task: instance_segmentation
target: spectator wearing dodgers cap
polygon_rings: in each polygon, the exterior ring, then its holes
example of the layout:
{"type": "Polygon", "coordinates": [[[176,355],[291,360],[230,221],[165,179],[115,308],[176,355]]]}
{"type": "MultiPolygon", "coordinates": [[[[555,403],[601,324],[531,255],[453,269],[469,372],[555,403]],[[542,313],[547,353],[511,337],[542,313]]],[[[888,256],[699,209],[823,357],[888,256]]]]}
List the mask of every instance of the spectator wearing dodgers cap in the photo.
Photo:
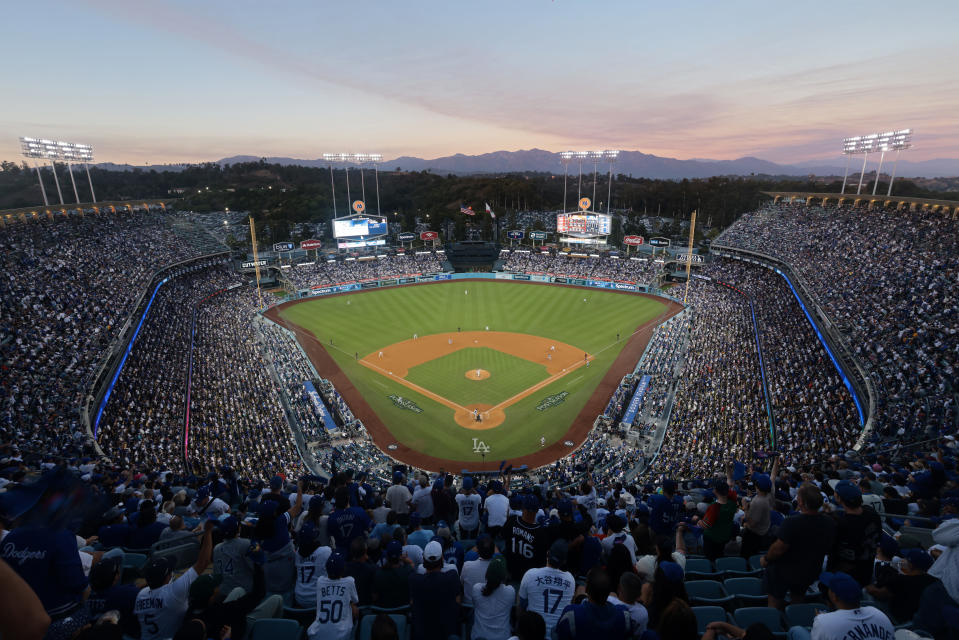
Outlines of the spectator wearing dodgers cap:
{"type": "Polygon", "coordinates": [[[881,587],[870,585],[866,587],[867,592],[878,600],[886,602],[889,614],[899,623],[911,621],[919,607],[921,595],[926,588],[939,581],[934,577],[930,576],[927,572],[934,562],[932,556],[927,552],[919,548],[912,548],[903,552],[900,572],[894,575],[881,587]]]}
{"type": "Polygon", "coordinates": [[[458,633],[460,590],[459,578],[455,571],[444,571],[443,549],[439,541],[431,541],[425,547],[423,564],[425,574],[413,574],[410,578],[412,633],[412,640],[445,639],[458,633]]]}

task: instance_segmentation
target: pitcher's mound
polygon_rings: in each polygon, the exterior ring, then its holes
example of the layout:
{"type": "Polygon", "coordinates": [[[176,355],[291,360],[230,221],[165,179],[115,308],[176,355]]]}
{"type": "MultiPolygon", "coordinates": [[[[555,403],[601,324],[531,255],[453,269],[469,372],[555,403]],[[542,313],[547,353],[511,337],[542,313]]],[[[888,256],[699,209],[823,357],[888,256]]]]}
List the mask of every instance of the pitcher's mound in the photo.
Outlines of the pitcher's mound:
{"type": "Polygon", "coordinates": [[[465,375],[466,378],[472,380],[483,380],[489,378],[491,374],[487,370],[481,369],[471,369],[466,372],[465,375]]]}

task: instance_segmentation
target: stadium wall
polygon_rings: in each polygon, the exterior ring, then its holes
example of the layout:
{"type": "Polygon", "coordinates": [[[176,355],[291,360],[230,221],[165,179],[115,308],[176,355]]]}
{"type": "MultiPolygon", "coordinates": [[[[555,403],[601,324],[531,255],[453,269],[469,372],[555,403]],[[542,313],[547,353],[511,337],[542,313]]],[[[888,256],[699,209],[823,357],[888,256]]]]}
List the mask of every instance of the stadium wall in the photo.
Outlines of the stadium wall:
{"type": "Polygon", "coordinates": [[[874,383],[868,372],[833,325],[832,321],[806,289],[804,284],[795,274],[789,264],[775,257],[749,250],[714,244],[711,249],[714,255],[747,262],[770,269],[784,278],[837,370],[843,382],[851,394],[859,414],[862,430],[854,448],[857,452],[865,443],[873,428],[877,406],[877,395],[874,383]],[[864,409],[863,400],[867,403],[864,409]]]}

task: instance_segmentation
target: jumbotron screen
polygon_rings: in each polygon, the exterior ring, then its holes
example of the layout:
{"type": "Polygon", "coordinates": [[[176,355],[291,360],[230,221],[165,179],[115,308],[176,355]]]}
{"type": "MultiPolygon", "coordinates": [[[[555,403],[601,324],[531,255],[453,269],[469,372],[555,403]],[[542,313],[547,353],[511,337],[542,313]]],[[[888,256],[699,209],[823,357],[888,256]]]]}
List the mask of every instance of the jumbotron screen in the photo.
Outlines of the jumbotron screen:
{"type": "Polygon", "coordinates": [[[333,230],[335,238],[354,237],[385,235],[387,232],[387,224],[385,218],[363,216],[359,217],[352,217],[333,219],[333,230]]]}
{"type": "Polygon", "coordinates": [[[570,214],[557,214],[557,232],[562,234],[588,236],[609,235],[611,230],[611,216],[600,214],[584,214],[570,213],[570,214]]]}

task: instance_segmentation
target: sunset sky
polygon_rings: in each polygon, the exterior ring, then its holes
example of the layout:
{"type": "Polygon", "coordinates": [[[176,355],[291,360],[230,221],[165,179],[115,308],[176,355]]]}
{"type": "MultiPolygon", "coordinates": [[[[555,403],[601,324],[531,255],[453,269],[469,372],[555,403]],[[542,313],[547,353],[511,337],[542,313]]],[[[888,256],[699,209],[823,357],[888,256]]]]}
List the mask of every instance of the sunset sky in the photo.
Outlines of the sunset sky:
{"type": "Polygon", "coordinates": [[[128,0],[29,1],[4,4],[0,34],[6,59],[0,69],[0,159],[19,160],[18,135],[92,143],[99,161],[136,163],[197,162],[238,154],[316,158],[325,152],[360,151],[427,157],[518,149],[621,148],[671,157],[729,159],[751,155],[774,161],[836,160],[843,136],[909,127],[917,131],[909,160],[959,157],[959,2],[955,0],[910,2],[833,0],[829,2],[524,0],[371,2],[205,0],[140,2],[128,0]]]}

